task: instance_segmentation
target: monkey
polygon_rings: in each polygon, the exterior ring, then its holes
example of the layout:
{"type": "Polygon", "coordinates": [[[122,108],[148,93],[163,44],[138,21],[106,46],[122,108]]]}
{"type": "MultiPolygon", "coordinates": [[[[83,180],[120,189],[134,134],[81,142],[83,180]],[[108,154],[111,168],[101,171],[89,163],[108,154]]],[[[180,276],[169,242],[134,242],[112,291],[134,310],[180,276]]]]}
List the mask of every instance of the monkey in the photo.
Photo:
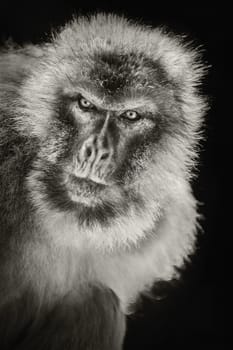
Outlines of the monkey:
{"type": "Polygon", "coordinates": [[[161,28],[154,28],[134,22],[121,15],[98,13],[87,17],[75,17],[63,27],[53,32],[46,43],[18,45],[11,44],[1,48],[0,59],[0,328],[0,349],[73,350],[119,350],[123,348],[127,315],[132,312],[139,296],[149,291],[158,282],[179,278],[179,268],[183,267],[195,250],[199,221],[198,203],[193,193],[192,181],[197,164],[204,115],[208,106],[199,88],[206,71],[198,49],[184,39],[161,28]]]}

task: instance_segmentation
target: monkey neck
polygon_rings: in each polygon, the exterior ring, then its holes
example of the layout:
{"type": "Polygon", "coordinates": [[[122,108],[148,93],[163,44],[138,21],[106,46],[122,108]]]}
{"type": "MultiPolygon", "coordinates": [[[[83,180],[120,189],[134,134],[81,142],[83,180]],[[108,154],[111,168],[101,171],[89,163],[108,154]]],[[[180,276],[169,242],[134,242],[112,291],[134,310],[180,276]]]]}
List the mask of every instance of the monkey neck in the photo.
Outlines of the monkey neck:
{"type": "Polygon", "coordinates": [[[181,266],[188,255],[192,252],[195,240],[196,216],[195,202],[191,193],[186,193],[186,201],[173,201],[148,231],[144,233],[144,239],[138,240],[137,244],[123,247],[117,246],[113,249],[102,250],[94,246],[88,235],[95,234],[102,235],[105,231],[89,232],[83,230],[77,231],[77,226],[72,226],[69,220],[62,223],[61,216],[53,217],[53,226],[46,221],[42,231],[42,224],[35,232],[31,232],[33,238],[24,245],[25,253],[23,251],[22,269],[24,276],[24,286],[30,284],[40,298],[46,298],[49,303],[70,293],[75,297],[81,293],[91,284],[104,286],[113,290],[119,299],[124,312],[128,312],[128,308],[136,299],[139,293],[150,288],[156,280],[169,280],[176,276],[176,266],[181,266]],[[43,231],[46,226],[48,231],[43,231]]]}

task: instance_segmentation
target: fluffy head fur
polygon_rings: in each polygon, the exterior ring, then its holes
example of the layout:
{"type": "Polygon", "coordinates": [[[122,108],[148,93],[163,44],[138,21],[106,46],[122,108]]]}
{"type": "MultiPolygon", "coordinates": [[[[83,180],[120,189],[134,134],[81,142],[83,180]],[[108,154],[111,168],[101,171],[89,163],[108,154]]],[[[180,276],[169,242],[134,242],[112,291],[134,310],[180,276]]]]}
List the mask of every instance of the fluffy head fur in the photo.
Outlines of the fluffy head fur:
{"type": "Polygon", "coordinates": [[[2,259],[7,263],[7,268],[2,264],[7,287],[0,291],[3,299],[8,299],[15,294],[19,295],[30,286],[41,301],[52,303],[53,297],[59,298],[74,290],[76,295],[87,285],[91,283],[110,288],[120,300],[122,309],[126,312],[128,305],[158,280],[168,280],[175,276],[176,267],[181,267],[194,248],[197,222],[197,207],[189,183],[196,157],[196,151],[205,105],[197,90],[204,71],[197,54],[179,39],[160,30],[143,27],[113,15],[96,15],[89,19],[83,18],[76,19],[54,34],[50,42],[37,47],[11,48],[3,51],[0,57],[0,158],[0,179],[1,187],[0,202],[1,218],[0,253],[7,250],[2,259]],[[20,273],[14,269],[16,260],[20,273]]]}

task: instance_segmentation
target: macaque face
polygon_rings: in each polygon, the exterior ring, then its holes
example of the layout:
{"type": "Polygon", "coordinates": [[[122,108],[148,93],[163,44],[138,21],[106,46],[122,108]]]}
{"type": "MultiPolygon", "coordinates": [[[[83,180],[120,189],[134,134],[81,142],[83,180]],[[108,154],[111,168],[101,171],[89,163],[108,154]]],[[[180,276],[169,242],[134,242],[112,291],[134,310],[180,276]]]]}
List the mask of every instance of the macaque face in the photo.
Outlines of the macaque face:
{"type": "Polygon", "coordinates": [[[70,78],[72,84],[58,86],[54,106],[54,110],[47,125],[46,136],[41,143],[37,168],[40,173],[36,180],[42,184],[44,198],[50,207],[64,211],[71,211],[78,215],[79,222],[92,223],[97,222],[106,223],[111,219],[122,214],[126,215],[130,208],[143,209],[146,199],[138,184],[142,184],[146,177],[146,171],[156,164],[156,157],[159,153],[164,136],[172,133],[176,134],[177,125],[181,124],[179,117],[179,110],[175,106],[174,88],[166,73],[159,64],[142,55],[103,52],[93,55],[90,68],[86,67],[85,73],[82,77],[77,70],[77,76],[70,78]]]}

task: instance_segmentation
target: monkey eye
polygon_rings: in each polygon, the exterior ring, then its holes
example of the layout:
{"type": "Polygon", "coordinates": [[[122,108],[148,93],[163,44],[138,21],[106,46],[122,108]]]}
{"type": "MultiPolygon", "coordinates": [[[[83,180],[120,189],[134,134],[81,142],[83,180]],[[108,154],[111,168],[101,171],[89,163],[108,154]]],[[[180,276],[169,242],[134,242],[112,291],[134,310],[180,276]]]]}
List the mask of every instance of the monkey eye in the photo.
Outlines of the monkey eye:
{"type": "Polygon", "coordinates": [[[123,118],[133,122],[139,120],[141,117],[141,115],[135,111],[131,110],[129,110],[127,111],[122,114],[121,113],[121,117],[123,117],[123,118]]]}
{"type": "Polygon", "coordinates": [[[78,99],[78,104],[80,108],[80,109],[85,110],[86,110],[86,111],[91,109],[95,106],[92,103],[82,96],[80,95],[78,99]]]}

